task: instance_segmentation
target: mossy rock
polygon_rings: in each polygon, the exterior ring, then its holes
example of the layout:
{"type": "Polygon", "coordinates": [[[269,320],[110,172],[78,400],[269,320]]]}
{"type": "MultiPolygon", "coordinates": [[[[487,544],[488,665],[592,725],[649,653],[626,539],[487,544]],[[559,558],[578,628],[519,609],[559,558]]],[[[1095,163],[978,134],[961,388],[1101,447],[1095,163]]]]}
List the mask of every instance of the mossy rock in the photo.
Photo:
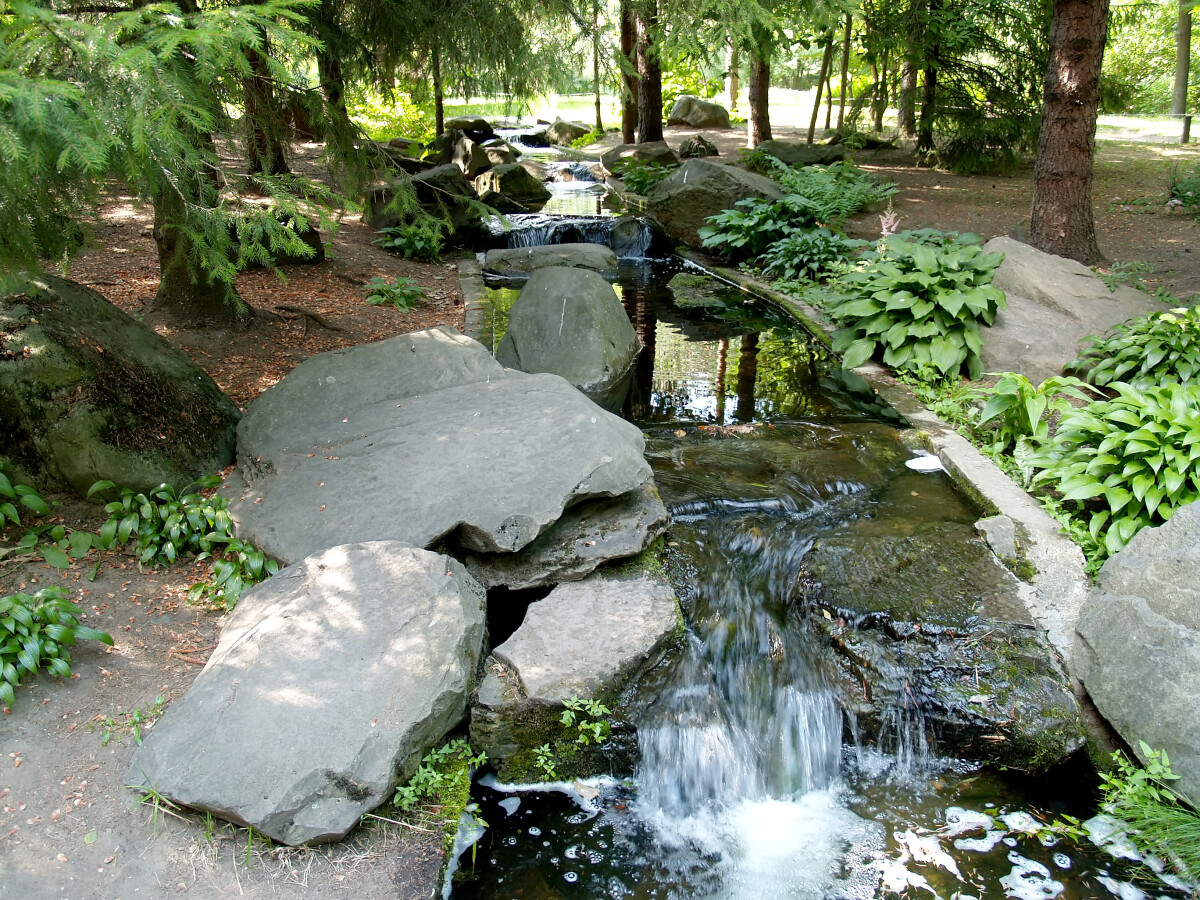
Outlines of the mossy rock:
{"type": "Polygon", "coordinates": [[[727,288],[712,277],[684,272],[673,275],[668,284],[673,296],[674,302],[680,308],[720,307],[726,305],[721,293],[727,288]]]}
{"type": "Polygon", "coordinates": [[[94,482],[103,480],[147,492],[162,483],[184,486],[233,462],[239,411],[204,370],[154,332],[120,310],[96,292],[68,280],[47,276],[31,279],[21,291],[0,299],[0,416],[7,426],[0,433],[0,461],[15,480],[85,494],[94,482]]]}

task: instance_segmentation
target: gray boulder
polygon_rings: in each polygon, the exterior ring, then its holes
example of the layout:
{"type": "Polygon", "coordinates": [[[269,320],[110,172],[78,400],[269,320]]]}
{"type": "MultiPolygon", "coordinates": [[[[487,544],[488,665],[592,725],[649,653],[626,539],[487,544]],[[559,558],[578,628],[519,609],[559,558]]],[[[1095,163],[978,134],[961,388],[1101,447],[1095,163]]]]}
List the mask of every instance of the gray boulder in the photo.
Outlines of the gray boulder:
{"type": "Polygon", "coordinates": [[[534,178],[540,182],[545,182],[550,176],[548,167],[543,163],[534,159],[521,159],[518,164],[523,168],[534,178]]]}
{"type": "Polygon", "coordinates": [[[528,207],[540,206],[550,199],[551,193],[542,182],[534,177],[521,165],[514,162],[509,164],[499,165],[480,175],[475,180],[475,188],[481,194],[488,191],[493,191],[521,204],[528,207]]]}
{"type": "Polygon", "coordinates": [[[728,129],[732,127],[728,111],[721,105],[689,95],[681,95],[675,101],[668,114],[668,126],[684,126],[696,128],[728,129]]]}
{"type": "Polygon", "coordinates": [[[618,409],[627,390],[641,344],[613,287],[595,272],[581,268],[553,267],[535,270],[510,310],[508,328],[496,351],[496,359],[506,366],[528,372],[548,372],[560,375],[605,409],[618,409]]]}
{"type": "Polygon", "coordinates": [[[481,145],[493,165],[502,165],[516,163],[521,155],[521,151],[502,138],[494,138],[481,145]]]}
{"type": "Polygon", "coordinates": [[[488,189],[480,195],[480,201],[497,212],[503,214],[518,214],[531,212],[530,208],[506,196],[488,189]]]}
{"type": "Polygon", "coordinates": [[[671,167],[679,165],[679,158],[665,141],[637,144],[620,144],[604,152],[601,156],[601,164],[609,173],[619,175],[622,162],[637,162],[671,167]]]}
{"type": "MultiPolygon", "coordinates": [[[[407,178],[422,208],[434,216],[447,222],[456,231],[467,229],[479,222],[483,214],[474,202],[479,200],[471,184],[456,164],[445,164],[418,173],[407,178]]],[[[400,215],[388,207],[395,198],[397,182],[388,182],[376,186],[367,194],[364,216],[369,224],[375,231],[401,223],[400,215]]]]}
{"type": "Polygon", "coordinates": [[[1139,740],[1153,748],[1166,750],[1179,780],[1171,785],[1193,803],[1200,802],[1200,506],[1194,503],[1177,510],[1171,520],[1160,527],[1143,529],[1101,568],[1096,585],[1083,605],[1074,657],[1076,672],[1100,712],[1140,757],[1139,740]]]}
{"type": "Polygon", "coordinates": [[[840,145],[831,145],[809,144],[778,140],[768,140],[757,144],[757,149],[770,155],[790,166],[799,167],[810,165],[825,165],[845,159],[845,148],[840,145]]]}
{"type": "Polygon", "coordinates": [[[557,118],[546,130],[546,139],[551,145],[568,146],[574,141],[591,133],[591,128],[581,123],[567,121],[557,118]]]}
{"type": "Polygon", "coordinates": [[[503,275],[527,274],[541,268],[556,267],[585,268],[599,272],[615,272],[617,268],[617,254],[611,249],[603,245],[586,243],[567,243],[517,248],[489,250],[485,257],[484,270],[503,275]]]}
{"type": "Polygon", "coordinates": [[[400,151],[407,154],[418,154],[424,150],[424,144],[418,140],[406,137],[400,136],[387,141],[386,146],[390,149],[400,151]]]}
{"type": "Polygon", "coordinates": [[[647,195],[649,210],[671,236],[694,248],[703,246],[697,231],[706,223],[706,219],[734,206],[737,201],[753,197],[771,200],[781,199],[782,192],[776,183],[763,176],[706,159],[692,159],[686,161],[676,172],[653,187],[647,195]]]}
{"type": "Polygon", "coordinates": [[[389,541],[337,546],[286,569],[246,593],[230,615],[215,651],[185,696],[174,702],[134,754],[127,784],[153,789],[175,802],[254,828],[271,839],[292,845],[338,840],[351,830],[363,814],[390,799],[397,781],[410,778],[421,760],[463,717],[474,680],[485,630],[484,591],[454,559],[389,541]]]}
{"type": "Polygon", "coordinates": [[[466,133],[473,141],[482,142],[493,137],[495,133],[492,125],[485,118],[474,116],[458,116],[445,120],[443,127],[447,130],[460,130],[466,133]]]}
{"type": "Polygon", "coordinates": [[[675,304],[683,308],[718,306],[724,305],[722,294],[723,285],[710,276],[681,272],[673,276],[667,284],[675,304]]]}
{"type": "Polygon", "coordinates": [[[672,255],[675,244],[655,220],[646,218],[625,215],[613,220],[609,232],[609,245],[619,258],[662,258],[672,255]]]}
{"type": "Polygon", "coordinates": [[[1003,252],[1006,258],[996,272],[993,284],[1007,295],[1007,308],[999,312],[991,328],[985,329],[982,360],[987,372],[1014,371],[1022,373],[1036,383],[1052,375],[1062,374],[1063,366],[1079,355],[1085,337],[1102,334],[1114,325],[1161,307],[1152,296],[1128,287],[1119,287],[1113,293],[1091,269],[1075,261],[1048,254],[1008,237],[997,237],[985,244],[985,252],[1003,252]],[[1051,342],[1045,339],[1047,333],[1056,336],[1051,342]]]}
{"type": "Polygon", "coordinates": [[[559,777],[587,774],[588,760],[572,757],[574,736],[559,721],[565,700],[597,700],[614,709],[624,688],[660,659],[683,629],[675,593],[664,576],[640,572],[612,575],[596,573],[583,581],[561,585],[542,600],[531,604],[519,629],[492,653],[473,705],[470,736],[473,748],[485,750],[502,780],[526,781],[536,777],[531,749],[549,743],[559,754],[559,777]]]}
{"type": "Polygon", "coordinates": [[[566,510],[557,522],[521,551],[508,554],[453,554],[461,559],[475,578],[487,588],[503,586],[513,589],[542,587],[584,578],[604,562],[634,556],[643,551],[668,526],[670,518],[654,486],[648,483],[640,489],[616,498],[590,501],[578,504],[566,510]]]}
{"type": "Polygon", "coordinates": [[[97,292],[65,279],[45,275],[28,281],[20,292],[0,298],[0,457],[9,476],[24,482],[70,490],[84,496],[97,480],[108,480],[144,493],[166,482],[181,488],[228,465],[233,457],[238,409],[202,369],[155,332],[115,307],[97,292]]]}
{"type": "Polygon", "coordinates": [[[242,535],[276,558],[289,563],[336,543],[391,539],[421,548],[447,538],[477,552],[515,552],[533,541],[574,504],[593,498],[615,497],[641,488],[651,477],[640,429],[596,407],[561,377],[504,371],[481,346],[445,327],[313,357],[255,400],[239,431],[239,470],[230,480],[231,512],[242,535]]]}
{"type": "Polygon", "coordinates": [[[492,163],[485,150],[461,130],[449,129],[436,137],[422,158],[438,166],[452,163],[459,167],[468,179],[473,179],[480,173],[491,167],[492,163]]]}
{"type": "Polygon", "coordinates": [[[681,143],[678,155],[682,158],[700,158],[720,155],[717,147],[702,135],[698,135],[687,139],[681,143]]]}

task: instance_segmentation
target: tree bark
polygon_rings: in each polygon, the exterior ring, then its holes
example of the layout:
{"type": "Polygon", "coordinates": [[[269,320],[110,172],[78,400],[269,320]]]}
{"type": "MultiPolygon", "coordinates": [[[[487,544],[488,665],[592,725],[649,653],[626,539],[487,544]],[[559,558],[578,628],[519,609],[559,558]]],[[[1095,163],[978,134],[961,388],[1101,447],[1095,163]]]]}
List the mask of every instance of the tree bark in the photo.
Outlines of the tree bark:
{"type": "Polygon", "coordinates": [[[243,80],[243,88],[247,134],[247,161],[249,174],[284,175],[290,172],[285,153],[286,142],[283,135],[283,113],[279,107],[272,83],[265,53],[269,52],[264,36],[263,52],[248,46],[244,52],[253,73],[251,77],[243,80]]]}
{"type": "Polygon", "coordinates": [[[735,116],[738,108],[739,88],[739,77],[740,55],[739,48],[736,42],[731,42],[729,58],[728,90],[730,106],[729,110],[731,118],[735,116]]]}
{"type": "Polygon", "coordinates": [[[934,146],[934,122],[936,111],[937,80],[938,72],[936,61],[925,67],[922,88],[922,98],[917,148],[918,152],[930,152],[934,146]]]}
{"type": "Polygon", "coordinates": [[[844,116],[848,86],[847,81],[852,32],[852,16],[847,14],[845,20],[845,26],[841,60],[839,102],[837,121],[837,130],[842,131],[844,123],[844,116]]]}
{"type": "Polygon", "coordinates": [[[822,90],[831,63],[833,44],[831,35],[827,35],[824,52],[815,90],[812,113],[806,142],[811,145],[814,141],[816,125],[818,120],[821,102],[822,90]]]}
{"type": "Polygon", "coordinates": [[[749,107],[747,145],[751,150],[762,142],[772,138],[769,114],[770,58],[762,59],[756,53],[751,55],[750,66],[750,77],[747,94],[749,107]]]}
{"type": "Polygon", "coordinates": [[[621,91],[622,99],[622,143],[631,144],[636,141],[636,130],[638,119],[638,79],[636,73],[635,47],[636,43],[636,24],[633,11],[628,0],[621,0],[620,11],[620,51],[622,55],[621,91]]]}
{"type": "Polygon", "coordinates": [[[736,378],[736,393],[737,403],[733,418],[740,422],[749,422],[755,417],[755,388],[757,377],[757,361],[759,349],[759,336],[756,332],[741,336],[738,366],[736,378]]]}
{"type": "Polygon", "coordinates": [[[1173,115],[1184,115],[1187,110],[1191,45],[1191,32],[1192,18],[1190,9],[1185,5],[1188,0],[1179,0],[1176,34],[1176,67],[1171,111],[1173,115]]]}
{"type": "Polygon", "coordinates": [[[600,44],[598,27],[600,0],[593,0],[592,13],[592,38],[593,60],[593,81],[595,101],[595,132],[603,133],[603,125],[601,107],[600,76],[600,44]]]}
{"type": "Polygon", "coordinates": [[[444,98],[440,59],[440,46],[435,42],[432,48],[432,78],[434,94],[435,128],[435,135],[439,136],[444,133],[444,98]]]}
{"type": "Polygon", "coordinates": [[[1050,60],[1044,89],[1043,118],[1034,173],[1034,193],[1030,234],[1032,244],[1039,249],[1091,265],[1103,261],[1096,239],[1092,203],[1093,162],[1099,87],[1110,0],[1055,0],[1050,41],[1050,60]]]}
{"type": "Polygon", "coordinates": [[[909,8],[904,61],[902,70],[901,83],[898,100],[898,123],[902,131],[911,138],[917,134],[916,114],[916,97],[921,54],[920,50],[925,12],[925,0],[913,0],[909,8]]]}
{"type": "Polygon", "coordinates": [[[652,0],[647,5],[637,11],[637,40],[636,55],[638,78],[638,116],[637,143],[663,141],[663,122],[661,68],[655,44],[655,34],[657,27],[657,0],[652,0]]]}

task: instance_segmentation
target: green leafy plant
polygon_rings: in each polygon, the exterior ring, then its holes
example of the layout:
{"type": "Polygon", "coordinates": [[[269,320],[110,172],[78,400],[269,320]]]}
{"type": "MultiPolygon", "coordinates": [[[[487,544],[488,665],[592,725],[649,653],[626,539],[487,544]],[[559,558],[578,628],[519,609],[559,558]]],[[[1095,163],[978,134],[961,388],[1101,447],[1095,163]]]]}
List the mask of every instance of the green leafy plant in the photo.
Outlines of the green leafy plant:
{"type": "MultiPolygon", "coordinates": [[[[132,545],[141,565],[171,564],[184,555],[194,555],[197,560],[212,558],[214,562],[214,580],[193,585],[189,592],[191,599],[208,599],[225,608],[233,608],[245,588],[274,574],[279,570],[278,562],[268,558],[250,543],[235,537],[226,499],[218,494],[207,496],[202,492],[214,488],[221,482],[218,476],[207,476],[196,481],[196,490],[181,495],[170,485],[162,484],[148,495],[122,489],[120,498],[105,505],[109,518],[100,528],[98,543],[104,549],[132,545]]],[[[108,480],[92,485],[88,496],[115,489],[115,485],[108,480]]]]}
{"type": "Polygon", "coordinates": [[[670,176],[675,169],[661,164],[630,159],[624,161],[616,166],[618,175],[622,178],[627,189],[634,194],[645,195],[656,185],[670,176]]]}
{"type": "Polygon", "coordinates": [[[533,749],[535,764],[544,776],[544,780],[549,781],[556,781],[558,776],[557,770],[556,757],[553,748],[548,743],[533,749]]]}
{"type": "Polygon", "coordinates": [[[965,426],[969,423],[970,402],[974,397],[974,391],[970,383],[958,377],[941,377],[930,368],[920,371],[900,374],[898,380],[910,387],[915,395],[931,410],[947,423],[957,426],[965,426]]]}
{"type": "Polygon", "coordinates": [[[453,766],[447,764],[455,761],[466,764],[469,768],[477,768],[486,761],[486,753],[474,754],[470,746],[465,740],[457,738],[438,748],[430,751],[424,758],[411,778],[404,784],[397,786],[393,802],[401,811],[408,812],[419,804],[438,800],[444,791],[451,787],[456,778],[453,766]]]}
{"type": "Polygon", "coordinates": [[[1181,208],[1191,211],[1200,210],[1200,164],[1189,174],[1174,173],[1169,186],[1170,198],[1167,203],[1168,207],[1181,208]]]}
{"type": "Polygon", "coordinates": [[[1070,398],[1089,402],[1096,390],[1077,378],[1066,376],[1051,376],[1035,387],[1026,376],[1011,371],[993,376],[999,378],[993,386],[974,390],[973,396],[986,402],[976,422],[977,427],[995,423],[990,430],[994,447],[1002,451],[1024,439],[1044,440],[1049,434],[1049,414],[1062,413],[1071,407],[1070,398]]]}
{"type": "Polygon", "coordinates": [[[897,186],[891,182],[879,183],[865,171],[844,160],[825,165],[791,167],[768,155],[768,174],[780,184],[786,194],[793,194],[806,198],[812,205],[816,213],[816,219],[822,224],[839,226],[847,218],[871,205],[889,198],[897,192],[897,186]]]}
{"type": "Polygon", "coordinates": [[[1169,520],[1176,508],[1200,498],[1200,385],[1166,384],[1141,390],[1119,382],[1110,385],[1118,396],[1080,408],[1070,407],[1063,412],[1054,434],[1029,456],[1028,463],[1039,470],[1032,480],[1060,492],[1063,503],[1075,501],[1077,514],[1087,521],[1088,533],[1109,555],[1123,548],[1141,528],[1169,520]]]}
{"type": "Polygon", "coordinates": [[[1098,275],[1110,290],[1114,292],[1118,286],[1131,286],[1141,289],[1143,286],[1142,277],[1155,271],[1153,265],[1139,261],[1115,261],[1111,265],[1107,273],[1098,271],[1098,275]]]}
{"type": "Polygon", "coordinates": [[[1113,753],[1115,772],[1101,775],[1105,809],[1126,823],[1135,842],[1172,865],[1185,879],[1200,876],[1200,813],[1182,803],[1170,783],[1180,778],[1172,770],[1166,750],[1154,750],[1143,741],[1138,741],[1141,754],[1146,761],[1144,768],[1132,762],[1120,752],[1113,753]]]}
{"type": "Polygon", "coordinates": [[[965,364],[971,379],[982,377],[980,322],[990,326],[998,310],[1006,306],[1004,293],[989,284],[1004,254],[984,254],[977,244],[948,243],[941,247],[909,241],[893,236],[885,240],[872,262],[839,278],[839,295],[828,304],[827,311],[843,325],[834,335],[834,349],[843,354],[843,364],[847,369],[863,364],[882,348],[883,361],[897,370],[914,372],[932,368],[942,375],[956,375],[965,364]]]}
{"type": "Polygon", "coordinates": [[[796,231],[807,229],[818,224],[816,205],[798,195],[785,195],[782,199],[774,201],[757,198],[748,198],[737,202],[734,207],[707,218],[707,223],[698,230],[703,246],[730,258],[754,259],[760,256],[772,245],[796,231]]]}
{"type": "Polygon", "coordinates": [[[1122,380],[1142,389],[1168,380],[1187,384],[1200,373],[1200,310],[1196,307],[1182,307],[1136,318],[1114,327],[1105,338],[1090,337],[1088,346],[1079,357],[1068,364],[1068,370],[1084,371],[1088,381],[1099,386],[1122,380]]]}
{"type": "Polygon", "coordinates": [[[397,251],[408,258],[430,261],[438,259],[445,242],[445,235],[442,223],[430,216],[423,216],[412,222],[384,228],[377,232],[381,237],[375,242],[385,249],[397,251]]]}
{"type": "Polygon", "coordinates": [[[149,728],[163,715],[166,701],[162,694],[156,697],[154,704],[149,707],[120,712],[115,716],[100,716],[88,723],[89,732],[101,728],[101,745],[106,747],[115,736],[120,744],[122,734],[127,733],[131,734],[138,745],[142,743],[142,727],[149,728]]]}
{"type": "Polygon", "coordinates": [[[399,311],[409,311],[425,298],[425,290],[412,279],[401,276],[393,282],[378,276],[365,283],[368,290],[366,299],[369,305],[379,305],[390,303],[399,311]]]}
{"type": "Polygon", "coordinates": [[[560,718],[561,723],[569,729],[574,729],[576,734],[574,742],[583,746],[602,743],[610,732],[610,726],[606,718],[612,711],[597,699],[580,700],[577,696],[564,701],[564,710],[560,718]]]}
{"type": "Polygon", "coordinates": [[[826,228],[793,232],[770,246],[760,257],[766,275],[789,281],[814,280],[833,269],[837,264],[853,259],[856,252],[869,245],[867,241],[849,238],[826,228]]]}
{"type": "Polygon", "coordinates": [[[594,129],[583,136],[572,141],[570,145],[572,149],[583,149],[598,141],[603,139],[604,135],[603,130],[598,130],[594,129]]]}
{"type": "Polygon", "coordinates": [[[0,469],[0,539],[9,540],[11,533],[21,532],[21,537],[9,546],[0,546],[0,561],[10,555],[16,556],[35,555],[56,568],[67,568],[73,559],[85,556],[97,543],[93,534],[79,531],[69,532],[63,525],[42,520],[51,514],[50,504],[32,487],[24,484],[15,484],[0,469]],[[30,522],[22,522],[22,508],[36,517],[30,522]]]}
{"type": "Polygon", "coordinates": [[[69,600],[69,593],[61,587],[46,587],[31,595],[19,592],[0,599],[0,701],[6,708],[14,705],[14,689],[26,675],[35,675],[43,666],[52,677],[68,677],[71,673],[69,648],[81,640],[98,640],[110,646],[115,642],[107,633],[79,624],[82,608],[69,600]]]}

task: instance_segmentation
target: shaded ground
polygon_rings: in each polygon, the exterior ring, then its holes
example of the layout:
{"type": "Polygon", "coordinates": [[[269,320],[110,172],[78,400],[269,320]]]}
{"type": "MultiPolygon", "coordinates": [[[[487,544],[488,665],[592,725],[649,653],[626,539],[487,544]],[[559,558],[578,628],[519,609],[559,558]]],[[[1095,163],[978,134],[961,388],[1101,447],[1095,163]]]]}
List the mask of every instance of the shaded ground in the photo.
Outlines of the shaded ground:
{"type": "MultiPolygon", "coordinates": [[[[232,826],[158,813],[123,787],[139,718],[143,729],[189,686],[215,644],[222,622],[215,611],[186,604],[187,585],[208,576],[206,566],[179,566],[167,572],[140,572],[130,559],[109,556],[89,582],[94,559],[63,574],[39,565],[0,565],[0,594],[62,582],[88,613],[87,623],[112,632],[116,648],[86,645],[75,651],[70,680],[39,679],[18,688],[16,708],[0,717],[0,900],[51,897],[314,897],[428,898],[441,868],[440,837],[415,821],[402,826],[371,820],[344,844],[310,850],[273,849],[232,826]]],[[[242,407],[310,354],[440,324],[462,327],[462,300],[452,265],[411,263],[373,246],[374,234],[354,215],[330,241],[333,259],[321,266],[288,266],[286,284],[267,271],[244,273],[237,283],[244,298],[264,313],[236,332],[178,332],[149,320],[201,364],[242,407]],[[426,288],[430,300],[410,313],[366,305],[364,284],[375,275],[412,277],[426,288]],[[335,331],[287,312],[281,305],[302,307],[323,317],[335,331]]],[[[1102,143],[1097,160],[1096,211],[1101,247],[1114,260],[1150,263],[1152,280],[1181,296],[1200,290],[1200,223],[1164,209],[1165,191],[1174,167],[1195,167],[1200,151],[1179,146],[1102,143]]],[[[1027,228],[1032,191],[1030,168],[1008,178],[964,177],[913,168],[907,151],[859,153],[858,162],[901,186],[893,204],[903,226],[975,231],[986,238],[1027,228]]],[[[104,210],[96,248],[71,264],[70,276],[90,284],[123,309],[139,316],[155,293],[158,263],[150,236],[150,214],[115,196],[104,210]]],[[[95,509],[65,500],[61,512],[70,523],[97,526],[95,509]]],[[[744,130],[705,133],[728,157],[744,144],[744,130]]],[[[849,230],[871,238],[879,231],[875,214],[852,220],[849,230]]],[[[314,170],[318,146],[299,147],[297,169],[314,170]]],[[[673,147],[697,131],[672,127],[667,136],[673,147]]],[[[795,139],[798,130],[776,127],[777,136],[795,139]]]]}

